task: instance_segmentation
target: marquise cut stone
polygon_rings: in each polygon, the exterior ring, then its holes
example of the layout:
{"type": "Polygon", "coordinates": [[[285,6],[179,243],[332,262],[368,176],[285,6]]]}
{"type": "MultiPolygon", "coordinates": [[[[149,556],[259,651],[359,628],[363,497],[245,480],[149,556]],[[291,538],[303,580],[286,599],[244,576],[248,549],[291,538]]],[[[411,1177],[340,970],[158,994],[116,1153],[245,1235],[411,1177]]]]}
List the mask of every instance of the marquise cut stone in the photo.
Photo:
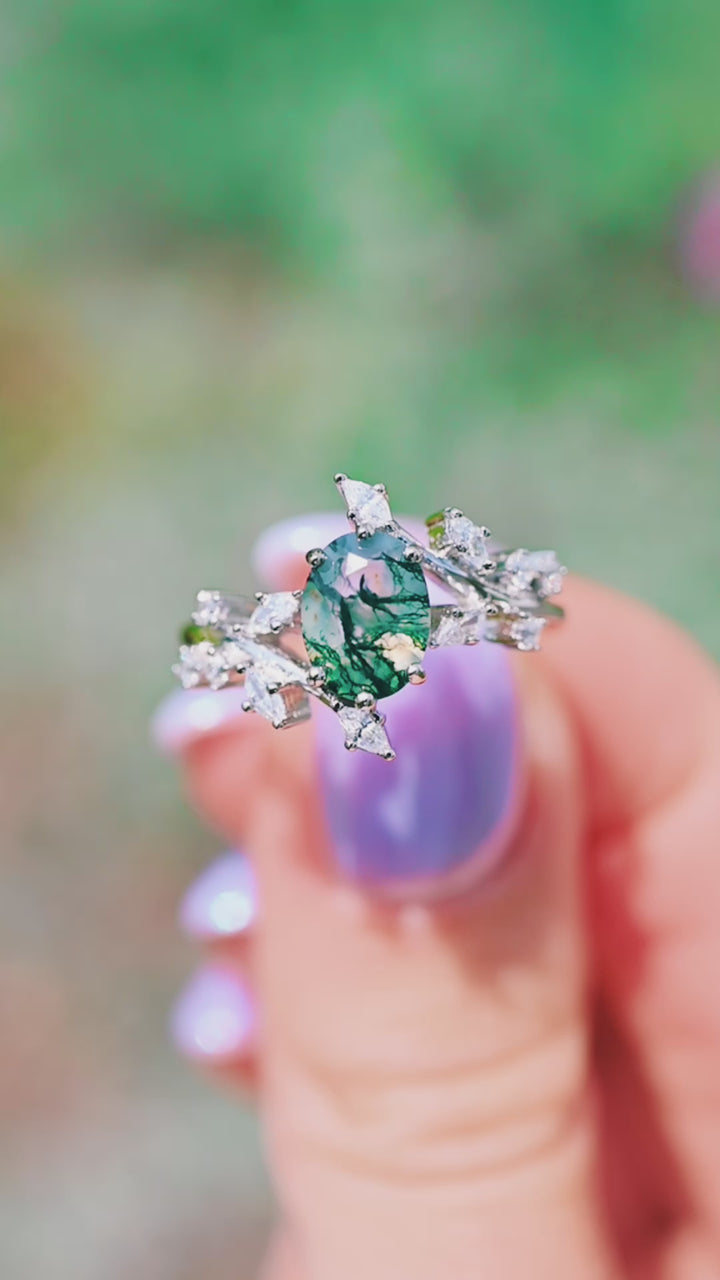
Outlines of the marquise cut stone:
{"type": "Polygon", "coordinates": [[[361,538],[356,534],[343,535],[324,548],[326,558],[311,571],[302,598],[302,631],[311,662],[325,671],[324,689],[349,706],[360,692],[368,692],[378,699],[392,695],[408,682],[410,669],[420,662],[429,640],[430,616],[428,589],[421,566],[405,559],[406,546],[400,539],[383,532],[361,538]]]}

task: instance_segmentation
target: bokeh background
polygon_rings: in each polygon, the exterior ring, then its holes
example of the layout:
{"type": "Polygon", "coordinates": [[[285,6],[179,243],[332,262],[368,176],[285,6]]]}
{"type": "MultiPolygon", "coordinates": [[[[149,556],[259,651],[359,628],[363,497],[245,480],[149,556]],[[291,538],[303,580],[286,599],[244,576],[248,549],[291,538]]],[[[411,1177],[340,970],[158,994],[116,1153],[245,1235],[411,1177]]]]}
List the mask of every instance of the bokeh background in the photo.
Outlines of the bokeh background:
{"type": "Polygon", "coordinates": [[[7,1280],[251,1280],[267,1226],[270,1205],[252,1116],[206,1089],[173,1057],[165,1036],[167,1010],[193,959],[173,925],[181,890],[217,847],[186,810],[174,771],[149,749],[147,717],[168,687],[176,630],[199,584],[250,587],[246,558],[254,535],[268,520],[338,502],[330,478],[337,469],[388,485],[397,509],[425,511],[457,502],[513,542],[555,546],[573,567],[657,602],[720,654],[720,91],[720,7],[712,0],[442,0],[202,0],[4,0],[0,6],[0,531],[2,862],[0,970],[0,1269],[7,1280]]]}

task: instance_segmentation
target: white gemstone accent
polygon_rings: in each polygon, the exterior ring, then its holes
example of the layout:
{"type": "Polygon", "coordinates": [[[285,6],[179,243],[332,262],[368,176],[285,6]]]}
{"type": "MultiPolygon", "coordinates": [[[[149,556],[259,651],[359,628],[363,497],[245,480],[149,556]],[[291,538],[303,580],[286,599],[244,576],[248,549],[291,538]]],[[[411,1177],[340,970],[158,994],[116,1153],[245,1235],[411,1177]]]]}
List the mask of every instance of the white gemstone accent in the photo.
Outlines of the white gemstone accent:
{"type": "Polygon", "coordinates": [[[516,619],[510,626],[510,635],[519,651],[536,651],[540,649],[540,641],[542,632],[547,623],[547,619],[536,617],[516,619]]]}
{"type": "Polygon", "coordinates": [[[192,620],[196,625],[204,627],[212,627],[220,625],[226,621],[228,616],[228,608],[227,603],[219,591],[203,590],[197,593],[196,608],[192,615],[192,620]]]}
{"type": "Polygon", "coordinates": [[[473,643],[484,637],[485,615],[474,611],[464,612],[457,618],[457,610],[453,605],[446,608],[439,607],[433,618],[430,640],[430,647],[438,647],[473,643]]]}
{"type": "Polygon", "coordinates": [[[271,722],[276,727],[282,726],[287,718],[286,706],[282,695],[278,692],[271,693],[267,687],[264,679],[257,670],[253,669],[247,673],[244,685],[245,697],[249,707],[271,722]]]}
{"type": "Polygon", "coordinates": [[[542,632],[547,623],[547,619],[536,616],[492,619],[487,621],[485,634],[487,639],[503,642],[510,645],[520,651],[536,651],[540,649],[540,643],[542,632]]]}
{"type": "Polygon", "coordinates": [[[355,524],[358,534],[370,535],[393,525],[392,513],[385,491],[364,483],[344,477],[337,481],[338,487],[346,503],[348,514],[355,524]]]}
{"type": "Polygon", "coordinates": [[[521,548],[510,553],[505,563],[505,573],[509,575],[508,588],[518,593],[537,591],[542,598],[559,593],[562,589],[564,577],[567,571],[559,562],[555,552],[551,550],[529,551],[521,548]]]}
{"type": "Polygon", "coordinates": [[[229,672],[222,646],[215,646],[208,642],[204,641],[194,645],[181,645],[179,653],[179,661],[173,668],[173,672],[180,680],[184,689],[194,688],[201,683],[207,684],[214,689],[222,688],[228,682],[229,672]]]}
{"type": "Polygon", "coordinates": [[[485,531],[465,516],[452,511],[445,511],[441,534],[435,541],[435,548],[448,554],[454,553],[466,556],[483,565],[488,559],[487,539],[485,531]]]}
{"type": "Polygon", "coordinates": [[[383,718],[371,710],[348,707],[341,707],[337,713],[345,734],[345,744],[348,748],[362,750],[390,759],[394,758],[394,753],[384,728],[383,718]]]}
{"type": "Polygon", "coordinates": [[[243,644],[241,640],[236,640],[228,639],[223,642],[221,648],[225,663],[229,669],[242,672],[250,665],[252,660],[247,648],[243,644]]]}
{"type": "Polygon", "coordinates": [[[255,634],[260,635],[276,632],[285,627],[292,625],[297,619],[300,608],[300,599],[292,592],[277,592],[265,596],[252,613],[249,623],[250,630],[255,634]]]}
{"type": "Polygon", "coordinates": [[[255,644],[253,651],[253,670],[266,684],[282,686],[293,684],[305,686],[307,673],[305,668],[294,662],[284,654],[255,644]]]}

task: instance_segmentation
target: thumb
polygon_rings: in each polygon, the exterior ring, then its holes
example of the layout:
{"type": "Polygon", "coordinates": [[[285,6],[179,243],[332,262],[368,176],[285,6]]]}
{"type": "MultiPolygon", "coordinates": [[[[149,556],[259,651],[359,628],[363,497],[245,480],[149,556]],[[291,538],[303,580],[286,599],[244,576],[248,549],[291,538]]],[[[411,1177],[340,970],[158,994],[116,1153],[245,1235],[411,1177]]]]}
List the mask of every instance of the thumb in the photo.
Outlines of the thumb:
{"type": "Polygon", "coordinates": [[[575,744],[560,703],[538,668],[487,644],[471,649],[429,654],[427,687],[405,690],[388,704],[388,726],[398,759],[392,764],[343,750],[337,724],[325,715],[289,734],[278,734],[250,715],[194,740],[186,752],[193,793],[212,820],[253,854],[261,911],[255,968],[261,1014],[262,1104],[274,1179],[303,1280],[379,1280],[495,1277],[599,1280],[614,1275],[595,1197],[592,1128],[587,1100],[584,965],[578,886],[581,809],[575,744]]]}

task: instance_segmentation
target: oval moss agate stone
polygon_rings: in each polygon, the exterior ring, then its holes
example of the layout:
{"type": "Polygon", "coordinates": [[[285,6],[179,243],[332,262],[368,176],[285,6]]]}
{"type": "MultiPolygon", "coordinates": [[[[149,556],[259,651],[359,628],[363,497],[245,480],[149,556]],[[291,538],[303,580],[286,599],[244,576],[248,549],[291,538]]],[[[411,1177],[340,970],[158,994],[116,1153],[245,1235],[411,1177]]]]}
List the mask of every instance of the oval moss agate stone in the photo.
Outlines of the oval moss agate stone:
{"type": "Polygon", "coordinates": [[[394,694],[409,681],[408,669],[421,661],[429,640],[430,610],[427,586],[421,565],[405,561],[405,543],[390,534],[381,532],[360,539],[354,532],[340,537],[324,548],[326,559],[310,573],[302,598],[302,630],[311,663],[322,667],[326,674],[324,688],[343,702],[351,705],[360,692],[367,691],[378,699],[394,694]]]}

